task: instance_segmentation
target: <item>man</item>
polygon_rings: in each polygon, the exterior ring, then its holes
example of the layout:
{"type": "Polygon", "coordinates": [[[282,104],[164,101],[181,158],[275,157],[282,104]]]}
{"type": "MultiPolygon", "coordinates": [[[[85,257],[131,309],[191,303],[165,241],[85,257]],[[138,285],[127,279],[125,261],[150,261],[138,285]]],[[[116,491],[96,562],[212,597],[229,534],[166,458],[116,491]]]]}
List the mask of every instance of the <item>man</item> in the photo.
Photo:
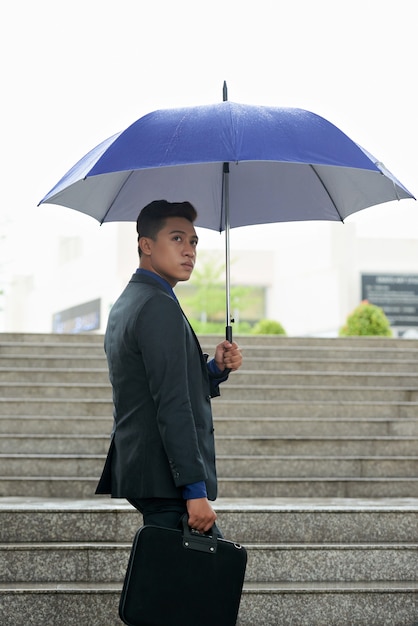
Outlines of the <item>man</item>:
{"type": "Polygon", "coordinates": [[[219,384],[227,379],[229,372],[241,367],[242,357],[237,344],[223,341],[216,347],[214,359],[207,361],[207,355],[203,355],[197,339],[178,303],[173,290],[178,281],[188,281],[194,268],[198,239],[193,224],[198,214],[189,202],[172,203],[162,200],[152,202],[141,211],[137,221],[138,243],[140,266],[110,312],[105,338],[105,348],[113,390],[114,412],[114,427],[110,449],[96,494],[110,493],[114,497],[124,497],[143,514],[144,523],[175,528],[186,511],[190,527],[201,532],[210,530],[215,523],[216,514],[210,502],[216,499],[217,489],[213,425],[210,398],[219,395],[219,384]]]}

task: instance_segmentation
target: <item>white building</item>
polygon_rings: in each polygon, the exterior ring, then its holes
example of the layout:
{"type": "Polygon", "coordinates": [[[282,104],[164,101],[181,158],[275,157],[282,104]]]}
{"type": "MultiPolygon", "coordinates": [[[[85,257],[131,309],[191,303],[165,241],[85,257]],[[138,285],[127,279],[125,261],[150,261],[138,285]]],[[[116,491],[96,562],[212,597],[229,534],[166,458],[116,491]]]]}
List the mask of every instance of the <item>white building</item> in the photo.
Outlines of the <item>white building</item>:
{"type": "MultiPolygon", "coordinates": [[[[362,299],[362,274],[379,274],[418,275],[418,239],[416,233],[411,233],[411,239],[397,237],[381,238],[358,236],[356,223],[309,222],[250,227],[231,232],[231,284],[260,287],[264,290],[264,317],[280,321],[289,335],[335,335],[349,314],[362,299]]],[[[135,224],[109,224],[99,227],[95,221],[69,210],[54,224],[23,241],[19,264],[10,263],[10,246],[16,246],[12,236],[9,248],[3,243],[3,254],[0,258],[3,294],[0,299],[0,330],[10,332],[75,332],[82,330],[104,331],[109,310],[138,264],[135,224]]],[[[201,259],[224,257],[224,236],[199,229],[201,259]]],[[[410,311],[416,304],[415,294],[408,293],[410,311]]],[[[407,328],[418,329],[418,317],[415,323],[411,314],[407,328]]],[[[14,240],[22,243],[20,235],[14,240]]]]}

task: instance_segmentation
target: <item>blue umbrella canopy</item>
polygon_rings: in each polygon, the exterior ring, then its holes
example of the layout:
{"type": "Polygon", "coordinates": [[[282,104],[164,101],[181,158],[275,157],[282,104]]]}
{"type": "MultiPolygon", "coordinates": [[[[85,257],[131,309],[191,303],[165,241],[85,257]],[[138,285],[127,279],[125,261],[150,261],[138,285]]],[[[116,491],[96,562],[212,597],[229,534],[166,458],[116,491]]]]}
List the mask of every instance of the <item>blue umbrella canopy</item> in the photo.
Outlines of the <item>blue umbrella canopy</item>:
{"type": "Polygon", "coordinates": [[[384,166],[335,126],[320,116],[301,109],[254,106],[225,101],[217,104],[185,108],[158,110],[141,117],[125,130],[107,139],[81,159],[40,202],[67,206],[92,216],[100,222],[113,221],[135,221],[141,208],[153,199],[164,198],[170,201],[188,200],[196,206],[199,216],[196,225],[220,231],[226,228],[225,203],[225,170],[229,168],[229,219],[231,227],[285,221],[316,220],[343,220],[349,215],[370,206],[413,196],[384,166]]]}
{"type": "Polygon", "coordinates": [[[413,197],[411,193],[380,163],[335,126],[323,118],[306,110],[245,105],[231,102],[225,99],[222,103],[185,108],[158,110],[140,118],[125,130],[107,139],[81,159],[40,202],[67,206],[92,216],[101,223],[111,221],[135,221],[142,207],[154,200],[190,201],[198,211],[197,226],[225,232],[226,266],[226,338],[232,340],[230,308],[230,255],[229,232],[231,227],[289,221],[321,220],[342,221],[351,214],[376,204],[413,197]]]}

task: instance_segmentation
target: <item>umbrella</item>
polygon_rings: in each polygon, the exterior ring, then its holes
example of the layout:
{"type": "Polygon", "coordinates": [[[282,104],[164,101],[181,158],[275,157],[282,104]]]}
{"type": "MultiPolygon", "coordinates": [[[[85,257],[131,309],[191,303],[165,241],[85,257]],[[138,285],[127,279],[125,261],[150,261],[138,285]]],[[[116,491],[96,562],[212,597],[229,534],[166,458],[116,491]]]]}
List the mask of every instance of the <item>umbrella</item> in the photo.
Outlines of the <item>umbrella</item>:
{"type": "Polygon", "coordinates": [[[390,201],[414,197],[380,162],[330,122],[311,112],[301,109],[247,105],[227,101],[224,83],[224,101],[216,104],[154,111],[140,118],[126,129],[105,140],[75,164],[38,204],[49,203],[66,206],[90,215],[101,223],[111,221],[136,221],[140,209],[153,200],[163,198],[169,201],[189,201],[196,206],[198,213],[197,226],[225,232],[226,264],[226,337],[232,339],[230,308],[230,254],[229,231],[231,227],[287,221],[323,220],[342,221],[351,214],[370,206],[390,201]]]}

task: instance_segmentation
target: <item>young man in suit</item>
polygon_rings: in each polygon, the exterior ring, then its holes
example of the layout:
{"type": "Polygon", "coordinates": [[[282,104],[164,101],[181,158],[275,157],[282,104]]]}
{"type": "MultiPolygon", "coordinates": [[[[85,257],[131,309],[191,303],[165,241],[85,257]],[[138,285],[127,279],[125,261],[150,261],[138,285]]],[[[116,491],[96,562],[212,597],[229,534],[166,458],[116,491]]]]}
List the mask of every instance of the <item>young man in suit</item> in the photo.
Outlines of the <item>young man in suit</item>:
{"type": "Polygon", "coordinates": [[[96,493],[126,498],[143,514],[144,523],[176,528],[182,516],[187,511],[190,527],[201,532],[211,530],[217,517],[211,503],[217,497],[217,484],[211,398],[219,395],[219,384],[228,378],[228,373],[241,367],[242,357],[237,344],[223,341],[216,348],[214,358],[207,360],[190,325],[180,307],[173,290],[178,281],[188,281],[194,268],[198,238],[193,224],[198,214],[189,202],[172,203],[163,200],[152,202],[141,211],[137,223],[140,266],[110,312],[105,338],[105,346],[114,401],[114,428],[108,456],[96,493]]]}

